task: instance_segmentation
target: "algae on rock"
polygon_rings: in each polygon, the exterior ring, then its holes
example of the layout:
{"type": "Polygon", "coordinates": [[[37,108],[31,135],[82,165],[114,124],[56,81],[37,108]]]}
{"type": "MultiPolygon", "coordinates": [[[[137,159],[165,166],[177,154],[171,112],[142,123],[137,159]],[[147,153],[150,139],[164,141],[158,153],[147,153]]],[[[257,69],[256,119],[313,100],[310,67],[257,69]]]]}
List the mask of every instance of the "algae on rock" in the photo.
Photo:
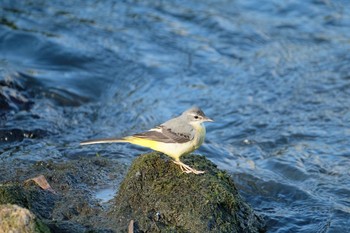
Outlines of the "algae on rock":
{"type": "Polygon", "coordinates": [[[115,218],[116,222],[114,228],[122,226],[119,230],[124,231],[132,219],[135,223],[134,226],[139,229],[139,232],[260,232],[264,231],[264,225],[262,221],[246,203],[242,199],[239,195],[231,178],[224,172],[215,167],[217,166],[202,156],[194,155],[188,155],[182,157],[183,162],[198,169],[206,171],[204,174],[199,175],[183,173],[175,163],[168,157],[155,152],[138,157],[133,163],[126,177],[121,186],[118,194],[115,198],[115,205],[113,210],[109,213],[111,218],[115,218]]]}

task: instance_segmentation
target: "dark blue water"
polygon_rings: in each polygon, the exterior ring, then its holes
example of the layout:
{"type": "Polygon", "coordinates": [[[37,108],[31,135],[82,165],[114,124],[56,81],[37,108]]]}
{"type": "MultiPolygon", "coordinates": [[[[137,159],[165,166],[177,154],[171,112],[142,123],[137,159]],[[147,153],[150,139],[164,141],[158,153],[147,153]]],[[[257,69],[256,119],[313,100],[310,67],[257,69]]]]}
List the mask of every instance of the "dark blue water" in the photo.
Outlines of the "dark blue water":
{"type": "Polygon", "coordinates": [[[95,147],[79,147],[77,142],[90,138],[126,135],[148,129],[178,114],[194,104],[202,107],[205,113],[217,122],[208,125],[206,143],[197,151],[232,174],[242,194],[255,210],[265,217],[269,232],[350,232],[350,2],[319,0],[262,1],[257,0],[215,1],[38,1],[3,0],[0,4],[0,161],[15,159],[26,161],[71,159],[78,154],[112,156],[130,164],[135,156],[148,150],[126,145],[103,145],[95,147]]]}

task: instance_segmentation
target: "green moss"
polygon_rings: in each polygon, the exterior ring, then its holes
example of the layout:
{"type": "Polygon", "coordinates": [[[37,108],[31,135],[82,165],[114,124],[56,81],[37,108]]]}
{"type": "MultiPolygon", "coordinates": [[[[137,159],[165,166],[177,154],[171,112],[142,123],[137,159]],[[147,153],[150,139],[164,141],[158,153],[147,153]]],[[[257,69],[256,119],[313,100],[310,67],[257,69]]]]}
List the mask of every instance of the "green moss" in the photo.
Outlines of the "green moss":
{"type": "MultiPolygon", "coordinates": [[[[29,209],[34,212],[39,213],[39,212],[43,213],[45,211],[38,211],[40,204],[40,200],[44,198],[42,198],[41,194],[46,192],[41,191],[36,185],[30,184],[22,185],[15,183],[10,184],[0,184],[0,205],[17,205],[26,209],[29,209]]],[[[39,233],[50,232],[49,228],[44,224],[43,224],[39,218],[35,217],[32,222],[33,226],[30,226],[31,232],[39,233]]],[[[46,202],[41,204],[43,210],[44,208],[49,209],[49,208],[46,202]]],[[[8,219],[9,226],[17,226],[15,225],[11,225],[11,218],[8,219]]],[[[17,216],[15,214],[12,218],[16,221],[17,216]]]]}
{"type": "Polygon", "coordinates": [[[15,183],[13,184],[0,184],[0,204],[16,204],[23,207],[27,207],[28,205],[27,200],[26,200],[24,191],[21,185],[15,183]]]}
{"type": "Polygon", "coordinates": [[[35,224],[34,231],[36,233],[48,233],[52,232],[50,230],[40,219],[36,218],[35,220],[35,224]]]}
{"type": "Polygon", "coordinates": [[[177,165],[173,163],[171,159],[158,153],[153,153],[139,156],[133,163],[125,179],[115,200],[115,209],[109,214],[116,218],[116,222],[121,226],[127,226],[130,220],[134,220],[142,231],[160,232],[258,232],[262,227],[262,223],[249,206],[244,203],[238,193],[232,180],[226,172],[221,171],[212,163],[203,156],[193,155],[182,156],[182,161],[187,164],[197,169],[206,171],[206,173],[199,175],[183,173],[177,165]],[[255,223],[250,226],[245,222],[249,221],[255,223]],[[243,214],[248,219],[242,219],[243,214]],[[243,209],[245,213],[241,213],[243,209]]]}

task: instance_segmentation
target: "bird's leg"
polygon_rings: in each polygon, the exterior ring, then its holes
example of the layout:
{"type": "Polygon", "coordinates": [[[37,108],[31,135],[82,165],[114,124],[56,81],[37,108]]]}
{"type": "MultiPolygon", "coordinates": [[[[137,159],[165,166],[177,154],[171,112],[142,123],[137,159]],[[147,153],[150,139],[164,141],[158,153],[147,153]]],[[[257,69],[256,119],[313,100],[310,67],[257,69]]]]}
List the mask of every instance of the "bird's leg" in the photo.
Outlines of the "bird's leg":
{"type": "Polygon", "coordinates": [[[205,171],[201,171],[194,169],[189,166],[185,164],[180,161],[172,161],[176,164],[179,165],[181,169],[184,173],[188,173],[201,174],[205,173],[205,171]]]}

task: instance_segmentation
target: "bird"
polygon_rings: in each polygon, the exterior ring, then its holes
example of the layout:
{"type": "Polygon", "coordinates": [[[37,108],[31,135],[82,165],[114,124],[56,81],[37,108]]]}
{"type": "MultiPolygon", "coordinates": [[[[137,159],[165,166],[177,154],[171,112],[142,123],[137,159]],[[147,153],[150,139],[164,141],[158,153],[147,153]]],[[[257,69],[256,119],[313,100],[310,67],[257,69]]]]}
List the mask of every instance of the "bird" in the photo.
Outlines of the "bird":
{"type": "Polygon", "coordinates": [[[213,122],[213,120],[206,116],[200,108],[195,106],[185,111],[180,115],[165,122],[147,131],[120,138],[111,138],[97,139],[82,141],[79,145],[85,145],[105,143],[127,143],[134,144],[139,146],[146,147],[165,154],[172,158],[174,163],[180,166],[181,172],[188,173],[201,174],[205,172],[194,169],[180,161],[180,157],[186,154],[188,154],[199,148],[203,144],[206,133],[204,122],[213,122]]]}

